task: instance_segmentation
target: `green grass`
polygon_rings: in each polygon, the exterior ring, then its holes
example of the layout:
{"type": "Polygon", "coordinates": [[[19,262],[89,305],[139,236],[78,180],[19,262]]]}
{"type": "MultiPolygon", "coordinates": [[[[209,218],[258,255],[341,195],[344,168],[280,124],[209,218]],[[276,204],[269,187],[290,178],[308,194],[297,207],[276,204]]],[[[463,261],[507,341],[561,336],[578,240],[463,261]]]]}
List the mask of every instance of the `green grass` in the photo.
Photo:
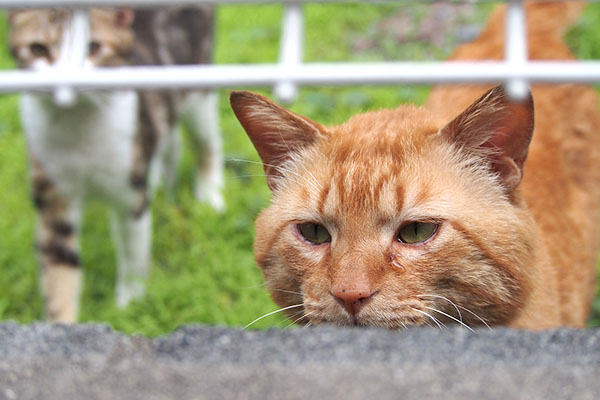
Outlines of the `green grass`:
{"type": "MultiPolygon", "coordinates": [[[[109,234],[106,208],[92,203],[85,216],[81,243],[85,277],[81,314],[82,321],[101,321],[125,332],[158,335],[171,331],[181,324],[202,323],[241,326],[276,308],[262,284],[262,277],[254,262],[252,253],[253,221],[258,212],[269,202],[270,194],[263,179],[261,166],[232,161],[236,159],[259,161],[252,145],[229,109],[226,91],[222,91],[220,101],[221,123],[227,160],[226,185],[227,212],[220,216],[206,206],[195,202],[192,192],[193,155],[186,149],[180,169],[180,184],[173,199],[168,199],[161,190],[153,204],[153,266],[145,297],[123,310],[117,309],[114,303],[114,255],[109,234]]],[[[33,246],[34,214],[29,197],[25,145],[19,122],[17,97],[13,95],[0,96],[0,317],[25,323],[41,319],[42,308],[37,279],[37,262],[33,246]]],[[[450,36],[440,47],[418,41],[397,44],[392,33],[379,28],[380,21],[403,16],[398,5],[330,4],[306,6],[306,61],[439,59],[448,54],[456,40],[450,36]]],[[[237,5],[219,7],[217,15],[217,45],[214,58],[220,63],[276,62],[282,9],[279,5],[237,5]]],[[[291,109],[326,124],[340,123],[358,112],[411,102],[422,103],[429,89],[422,86],[389,86],[385,87],[303,88],[297,101],[290,105],[291,109]]],[[[594,3],[581,21],[569,34],[569,40],[582,58],[600,58],[600,5],[594,3]]],[[[255,324],[256,328],[288,325],[280,316],[275,315],[255,324]]],[[[0,43],[0,68],[13,68],[4,39],[0,43]]],[[[489,9],[487,5],[476,9],[465,23],[482,20],[489,9]]],[[[424,7],[418,6],[409,13],[416,18],[423,15],[424,7]]],[[[591,324],[600,326],[599,302],[591,324]]],[[[0,22],[0,38],[6,38],[6,27],[0,22]]]]}

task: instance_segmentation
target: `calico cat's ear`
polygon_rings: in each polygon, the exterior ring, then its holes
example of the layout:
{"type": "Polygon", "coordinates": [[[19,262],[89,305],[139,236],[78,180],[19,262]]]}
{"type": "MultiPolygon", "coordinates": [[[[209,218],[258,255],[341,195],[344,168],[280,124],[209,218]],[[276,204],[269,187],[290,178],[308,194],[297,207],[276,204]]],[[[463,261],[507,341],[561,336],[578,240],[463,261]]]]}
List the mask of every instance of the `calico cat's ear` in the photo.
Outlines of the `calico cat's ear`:
{"type": "Polygon", "coordinates": [[[129,8],[118,8],[115,13],[115,22],[117,26],[123,28],[127,28],[131,26],[135,18],[135,14],[133,9],[129,8]]]}
{"type": "Polygon", "coordinates": [[[534,109],[531,94],[524,100],[519,102],[510,100],[503,86],[497,86],[489,91],[476,101],[457,117],[440,130],[440,134],[468,153],[485,157],[489,161],[493,171],[498,174],[500,181],[508,193],[512,192],[521,182],[524,166],[533,132],[534,122],[534,109]]]}
{"type": "Polygon", "coordinates": [[[7,20],[10,25],[14,25],[21,14],[23,14],[25,10],[23,9],[12,9],[14,10],[9,10],[5,12],[7,20]]]}
{"type": "Polygon", "coordinates": [[[275,104],[265,97],[254,93],[243,91],[230,93],[230,103],[233,111],[250,138],[263,162],[267,183],[272,190],[276,189],[278,179],[284,175],[281,166],[300,150],[312,144],[325,130],[321,125],[304,117],[287,110],[275,104]]]}
{"type": "Polygon", "coordinates": [[[19,11],[12,10],[8,10],[10,11],[6,11],[6,17],[9,24],[13,24],[14,22],[14,20],[18,12],[19,11]]]}

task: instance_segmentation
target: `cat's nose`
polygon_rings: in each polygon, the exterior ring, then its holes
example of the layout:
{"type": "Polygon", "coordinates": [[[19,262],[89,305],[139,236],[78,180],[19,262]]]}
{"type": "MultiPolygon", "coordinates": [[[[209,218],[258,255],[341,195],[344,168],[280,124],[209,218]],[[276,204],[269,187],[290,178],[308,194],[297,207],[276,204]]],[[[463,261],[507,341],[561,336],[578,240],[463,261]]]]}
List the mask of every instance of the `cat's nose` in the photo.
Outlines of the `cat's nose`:
{"type": "Polygon", "coordinates": [[[370,288],[351,289],[339,288],[332,291],[332,294],[337,301],[353,316],[357,314],[360,310],[363,305],[365,300],[371,297],[373,293],[370,288]]]}

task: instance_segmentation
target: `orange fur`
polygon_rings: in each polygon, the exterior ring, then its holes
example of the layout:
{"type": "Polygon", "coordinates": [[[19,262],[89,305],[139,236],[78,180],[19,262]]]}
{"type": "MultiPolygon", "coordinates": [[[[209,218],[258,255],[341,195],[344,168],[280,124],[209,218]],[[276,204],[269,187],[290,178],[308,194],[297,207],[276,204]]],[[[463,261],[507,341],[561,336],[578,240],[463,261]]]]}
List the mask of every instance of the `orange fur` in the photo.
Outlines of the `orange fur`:
{"type": "MultiPolygon", "coordinates": [[[[255,254],[275,303],[283,307],[298,305],[287,312],[300,323],[334,323],[340,325],[366,325],[400,328],[413,324],[436,324],[459,322],[470,326],[483,323],[533,329],[563,326],[584,327],[593,295],[598,237],[598,199],[600,195],[600,121],[597,98],[591,88],[575,85],[534,86],[532,102],[517,103],[509,101],[501,87],[450,86],[434,88],[426,107],[403,107],[357,115],[341,126],[325,127],[281,108],[263,97],[246,92],[232,92],[231,105],[263,159],[274,201],[256,220],[255,254]],[[402,228],[416,223],[437,226],[431,235],[413,244],[401,239],[402,228]],[[311,230],[326,229],[328,241],[310,237],[311,230]],[[307,224],[308,237],[300,228],[307,224]]],[[[532,58],[573,59],[559,36],[581,8],[583,2],[527,4],[532,58]]],[[[479,39],[458,49],[452,59],[485,59],[502,58],[503,8],[493,14],[479,39]]]]}

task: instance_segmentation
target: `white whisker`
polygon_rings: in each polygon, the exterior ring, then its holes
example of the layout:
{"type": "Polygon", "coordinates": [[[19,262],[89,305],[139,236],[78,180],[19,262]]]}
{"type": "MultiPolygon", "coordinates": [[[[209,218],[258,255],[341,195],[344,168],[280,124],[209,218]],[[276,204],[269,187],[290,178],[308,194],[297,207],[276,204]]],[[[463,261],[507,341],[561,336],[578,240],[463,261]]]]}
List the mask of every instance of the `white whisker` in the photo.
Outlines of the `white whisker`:
{"type": "Polygon", "coordinates": [[[286,293],[302,296],[304,295],[302,293],[289,290],[281,289],[271,289],[272,291],[276,291],[286,293]]]}
{"type": "Polygon", "coordinates": [[[253,324],[271,315],[290,309],[299,307],[303,307],[303,304],[296,304],[294,305],[289,306],[273,311],[268,313],[254,320],[245,326],[244,327],[243,329],[246,329],[253,324]]]}
{"type": "Polygon", "coordinates": [[[231,161],[240,162],[244,162],[252,164],[257,164],[273,168],[280,172],[285,173],[291,174],[304,180],[308,184],[312,186],[315,191],[320,192],[321,189],[315,185],[315,183],[298,173],[294,171],[276,165],[253,161],[249,160],[237,159],[228,159],[231,161]]]}
{"type": "MultiPolygon", "coordinates": [[[[301,165],[304,171],[312,178],[314,183],[319,186],[320,189],[323,190],[323,188],[318,181],[314,175],[301,163],[301,165]]],[[[280,136],[280,137],[288,150],[289,154],[294,154],[294,153],[287,143],[287,142],[282,134],[280,130],[278,132],[280,136]]]]}
{"type": "Polygon", "coordinates": [[[246,159],[234,158],[226,158],[226,161],[237,162],[242,162],[252,164],[262,165],[262,162],[258,161],[250,160],[246,159]]]}
{"type": "Polygon", "coordinates": [[[459,307],[465,311],[466,311],[473,315],[478,319],[490,330],[492,330],[492,328],[487,324],[485,320],[482,319],[482,318],[472,311],[464,307],[460,306],[459,307]]]}
{"type": "Polygon", "coordinates": [[[287,325],[282,329],[285,329],[289,327],[289,326],[293,324],[288,324],[289,319],[291,319],[303,314],[303,311],[299,311],[292,313],[288,318],[281,321],[276,325],[279,327],[280,327],[285,324],[287,325]]]}
{"type": "Polygon", "coordinates": [[[462,315],[457,305],[449,299],[443,296],[438,295],[426,294],[422,294],[417,296],[418,297],[429,297],[438,298],[446,301],[450,303],[456,310],[458,314],[460,320],[462,323],[463,317],[462,319],[462,315]]]}
{"type": "Polygon", "coordinates": [[[261,177],[265,177],[268,175],[264,174],[245,174],[243,175],[235,175],[232,177],[237,178],[246,178],[261,177]]]}
{"type": "MultiPolygon", "coordinates": [[[[286,329],[293,325],[298,323],[298,322],[304,318],[306,318],[311,314],[315,312],[313,311],[310,312],[305,314],[304,314],[299,317],[286,326],[284,329],[286,329]]],[[[296,313],[294,316],[297,315],[296,313]]],[[[310,321],[309,322],[310,324],[310,321]]]]}
{"type": "Polygon", "coordinates": [[[442,329],[446,326],[434,317],[426,312],[417,309],[413,307],[410,307],[412,310],[427,316],[428,317],[438,326],[441,331],[442,329]]]}
{"type": "Polygon", "coordinates": [[[312,182],[322,191],[324,189],[323,187],[314,175],[314,174],[309,171],[304,164],[301,164],[303,170],[312,178],[312,182]]]}
{"type": "Polygon", "coordinates": [[[253,289],[265,286],[266,284],[266,282],[261,283],[256,285],[241,287],[244,289],[253,289]]]}
{"type": "MultiPolygon", "coordinates": [[[[264,177],[266,178],[271,177],[279,177],[278,175],[270,174],[266,174],[262,173],[264,174],[253,174],[235,175],[231,178],[243,179],[243,178],[264,177]]],[[[293,177],[287,177],[287,179],[299,184],[300,184],[300,182],[297,178],[293,177]]]]}
{"type": "Polygon", "coordinates": [[[299,310],[301,311],[297,311],[291,314],[288,318],[288,319],[292,319],[298,316],[299,315],[303,315],[304,311],[305,310],[299,310]]]}
{"type": "Polygon", "coordinates": [[[441,314],[457,322],[464,327],[470,331],[474,333],[475,333],[475,331],[467,325],[461,321],[450,315],[446,313],[431,307],[423,306],[425,308],[441,314]]]}

